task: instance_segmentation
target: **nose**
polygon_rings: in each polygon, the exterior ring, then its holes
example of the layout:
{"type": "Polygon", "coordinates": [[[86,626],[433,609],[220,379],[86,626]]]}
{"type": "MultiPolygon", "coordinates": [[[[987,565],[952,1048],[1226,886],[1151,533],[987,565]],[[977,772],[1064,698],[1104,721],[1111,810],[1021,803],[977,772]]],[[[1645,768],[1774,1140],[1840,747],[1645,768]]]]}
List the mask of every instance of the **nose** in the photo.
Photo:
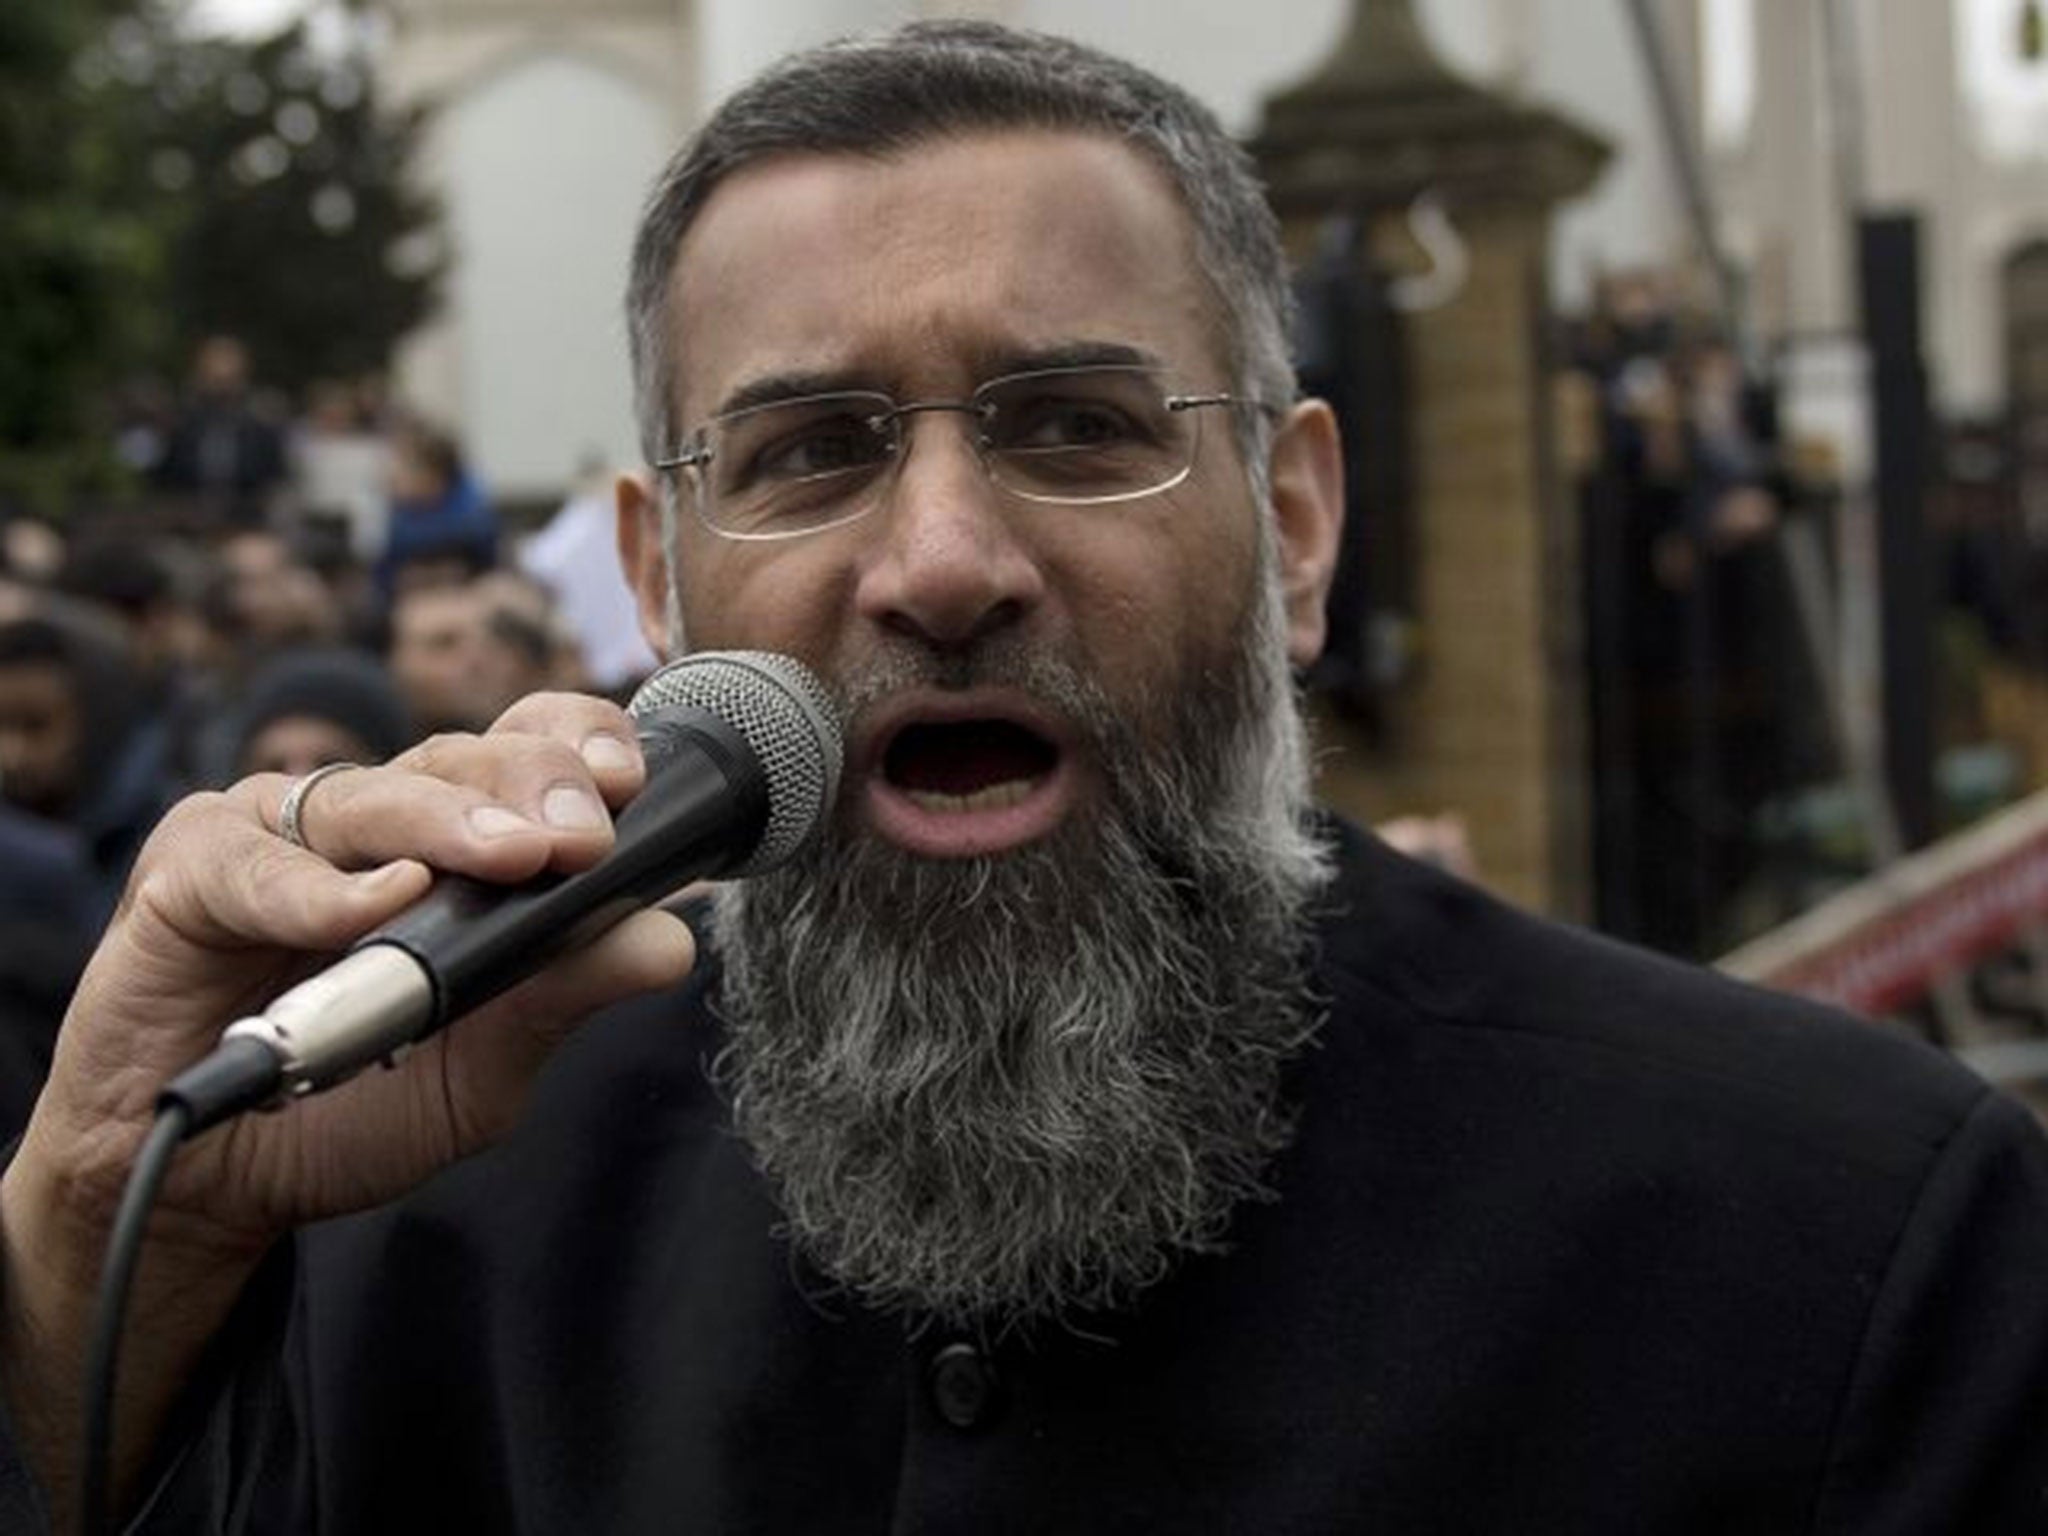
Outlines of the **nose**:
{"type": "Polygon", "coordinates": [[[945,648],[968,643],[1024,620],[1043,599],[1046,579],[1029,538],[978,461],[969,417],[949,420],[935,413],[907,419],[903,456],[874,516],[882,524],[870,538],[856,591],[856,607],[864,618],[886,629],[945,648]]]}

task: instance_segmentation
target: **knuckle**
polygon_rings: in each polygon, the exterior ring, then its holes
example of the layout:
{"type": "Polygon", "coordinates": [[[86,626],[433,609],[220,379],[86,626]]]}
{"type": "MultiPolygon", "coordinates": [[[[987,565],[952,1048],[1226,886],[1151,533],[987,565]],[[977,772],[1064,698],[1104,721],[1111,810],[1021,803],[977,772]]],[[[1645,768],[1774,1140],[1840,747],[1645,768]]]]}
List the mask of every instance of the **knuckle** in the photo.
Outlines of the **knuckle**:
{"type": "Polygon", "coordinates": [[[185,878],[177,866],[160,857],[147,863],[139,860],[120,898],[115,915],[117,920],[128,920],[138,913],[164,913],[175,908],[177,899],[175,893],[185,885],[185,878]]]}
{"type": "Polygon", "coordinates": [[[154,854],[159,855],[164,847],[182,838],[195,823],[202,824],[232,802],[230,795],[220,791],[204,791],[182,797],[167,809],[145,843],[143,853],[138,856],[138,863],[154,854]]]}
{"type": "Polygon", "coordinates": [[[536,738],[519,746],[513,761],[520,771],[537,779],[553,780],[568,777],[588,777],[587,768],[581,755],[566,743],[552,738],[536,738]]]}
{"type": "Polygon", "coordinates": [[[590,719],[599,725],[632,734],[635,727],[634,719],[628,710],[612,700],[592,697],[585,699],[590,719]]]}
{"type": "Polygon", "coordinates": [[[201,802],[201,810],[237,808],[253,814],[258,813],[266,798],[274,799],[288,787],[290,781],[286,775],[274,772],[264,772],[242,777],[221,790],[204,792],[189,796],[179,803],[179,809],[193,802],[201,802]]]}
{"type": "MultiPolygon", "coordinates": [[[[173,804],[164,820],[181,826],[189,822],[208,822],[223,815],[234,815],[247,808],[256,794],[252,788],[240,793],[217,790],[204,790],[185,795],[173,804]]],[[[280,775],[263,775],[264,779],[281,780],[280,775]]],[[[243,781],[245,786],[252,781],[243,781]]]]}
{"type": "Polygon", "coordinates": [[[230,825],[244,824],[256,815],[254,797],[233,791],[203,791],[184,796],[163,813],[137,853],[129,884],[131,891],[140,877],[178,858],[189,843],[204,847],[221,837],[223,818],[230,818],[230,825]]]}
{"type": "Polygon", "coordinates": [[[202,817],[205,807],[194,807],[188,836],[176,836],[138,860],[118,910],[125,917],[141,913],[181,931],[191,920],[217,918],[224,894],[245,884],[268,900],[273,894],[273,873],[288,846],[269,836],[252,835],[248,823],[239,819],[223,828],[217,816],[202,817]]]}
{"type": "Polygon", "coordinates": [[[624,718],[624,712],[609,701],[584,694],[562,691],[549,691],[529,695],[510,706],[492,727],[493,731],[517,732],[548,736],[580,736],[592,729],[614,724],[624,718]]]}
{"type": "Polygon", "coordinates": [[[428,776],[445,778],[453,776],[462,764],[473,761],[476,737],[467,733],[441,732],[428,737],[411,748],[394,765],[428,776]]]}

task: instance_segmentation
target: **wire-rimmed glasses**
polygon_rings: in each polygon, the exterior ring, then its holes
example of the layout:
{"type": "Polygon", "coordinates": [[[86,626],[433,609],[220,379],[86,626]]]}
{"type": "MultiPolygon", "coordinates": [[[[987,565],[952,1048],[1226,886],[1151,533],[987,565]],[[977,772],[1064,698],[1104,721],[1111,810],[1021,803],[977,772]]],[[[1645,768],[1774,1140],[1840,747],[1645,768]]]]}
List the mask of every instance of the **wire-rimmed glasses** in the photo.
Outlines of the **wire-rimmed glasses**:
{"type": "Polygon", "coordinates": [[[993,483],[1021,500],[1062,505],[1101,505],[1128,501],[1167,490],[1187,479],[1199,449],[1202,408],[1239,403],[1232,393],[1174,393],[1160,369],[1143,365],[1103,364],[1042,369],[991,378],[964,400],[899,401],[879,391],[843,391],[775,401],[715,415],[690,434],[681,450],[652,467],[685,472],[699,518],[716,534],[739,540],[787,539],[855,520],[875,505],[908,444],[905,419],[943,411],[969,416],[978,459],[993,483]]]}

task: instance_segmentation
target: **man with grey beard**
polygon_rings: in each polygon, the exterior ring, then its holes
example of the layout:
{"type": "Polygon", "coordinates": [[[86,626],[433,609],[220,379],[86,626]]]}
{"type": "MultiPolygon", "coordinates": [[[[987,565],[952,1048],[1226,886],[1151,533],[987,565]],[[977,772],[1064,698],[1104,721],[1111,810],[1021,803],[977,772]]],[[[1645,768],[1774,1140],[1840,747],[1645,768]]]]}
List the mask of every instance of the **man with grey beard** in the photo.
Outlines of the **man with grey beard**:
{"type": "MultiPolygon", "coordinates": [[[[1316,1006],[1304,943],[1305,907],[1327,872],[1306,830],[1300,722],[1280,659],[1277,587],[1263,579],[1241,646],[1210,685],[1167,692],[1163,720],[1125,720],[1085,675],[1045,657],[989,649],[959,663],[949,686],[1005,682],[1053,702],[1078,724],[1107,768],[1108,800],[1094,816],[1005,857],[919,860],[841,823],[785,869],[719,892],[716,926],[725,961],[726,1070],[739,1128],[773,1182],[799,1247],[869,1299],[948,1320],[1049,1318],[1126,1299],[1164,1274],[1177,1254],[1218,1250],[1234,1208],[1269,1192],[1263,1174],[1288,1132],[1279,1072],[1314,1029],[1316,1006]]],[[[920,682],[920,664],[908,655],[852,682],[848,713],[920,682]]]]}
{"type": "MultiPolygon", "coordinates": [[[[1290,672],[1319,649],[1342,495],[1334,418],[1294,389],[1279,238],[1242,155],[1184,92],[1091,49],[983,24],[949,21],[791,58],[724,103],[654,187],[636,244],[628,303],[646,470],[617,484],[620,550],[650,642],[791,655],[821,675],[845,718],[845,781],[824,835],[792,863],[690,910],[641,912],[375,1073],[193,1140],[170,1169],[150,1231],[115,1409],[115,1494],[146,1532],[1876,1532],[2035,1531],[2048,1506],[2048,1145],[2020,1110],[1941,1059],[1854,1023],[1539,922],[1312,810],[1290,672]]],[[[0,1527],[69,1525],[86,1312],[116,1197],[160,1084],[206,1053],[220,1029],[420,897],[434,869],[502,883],[598,861],[645,773],[630,719],[600,700],[537,694],[478,736],[442,736],[386,764],[295,781],[261,775],[167,817],[79,989],[50,1081],[1,1185],[0,1527]]]]}

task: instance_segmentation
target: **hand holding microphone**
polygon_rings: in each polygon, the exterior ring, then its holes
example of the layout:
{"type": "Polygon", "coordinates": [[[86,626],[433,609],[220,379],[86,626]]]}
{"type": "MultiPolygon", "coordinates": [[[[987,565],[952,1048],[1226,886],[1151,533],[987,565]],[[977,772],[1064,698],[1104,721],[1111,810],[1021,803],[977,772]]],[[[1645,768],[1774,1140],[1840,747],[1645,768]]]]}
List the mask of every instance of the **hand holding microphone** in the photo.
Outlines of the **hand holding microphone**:
{"type": "MultiPolygon", "coordinates": [[[[739,865],[737,801],[665,780],[659,750],[643,765],[637,720],[603,699],[555,693],[522,700],[484,736],[434,738],[386,765],[327,778],[300,804],[310,849],[291,846],[277,832],[286,781],[271,774],[180,803],[154,834],[76,992],[46,1088],[0,1188],[0,1223],[15,1324],[51,1341],[78,1333],[114,1210],[162,1088],[216,1047],[228,1022],[264,1012],[381,925],[419,925],[456,881],[538,892],[601,871],[600,884],[637,870],[581,921],[613,923],[597,934],[571,919],[547,936],[511,946],[554,956],[532,976],[485,945],[483,965],[451,919],[447,1017],[502,986],[509,989],[425,1040],[391,1071],[369,1071],[280,1115],[246,1115],[185,1147],[162,1192],[145,1285],[178,1297],[192,1339],[204,1339],[270,1241],[293,1226],[391,1199],[508,1128],[544,1062],[588,1014],[630,995],[679,983],[695,960],[691,935],[679,918],[647,904],[696,875],[739,865]],[[699,805],[691,815],[652,818],[697,829],[672,863],[636,863],[635,803],[674,812],[673,794],[699,805]]],[[[688,658],[652,682],[640,703],[664,743],[671,733],[654,718],[669,709],[741,712],[725,721],[743,735],[763,695],[704,658],[688,658]]],[[[717,731],[700,723],[680,732],[699,766],[717,731]]],[[[377,1042],[330,1074],[330,1081],[402,1044],[377,1042]]],[[[276,1086],[290,1092],[298,1069],[284,1062],[276,1086]]],[[[837,754],[828,715],[820,739],[837,754]]],[[[807,814],[824,815],[829,788],[807,814]]]]}
{"type": "Polygon", "coordinates": [[[785,657],[759,653],[707,653],[671,665],[642,687],[632,705],[648,767],[646,785],[616,823],[614,847],[598,865],[566,877],[544,876],[511,888],[445,875],[425,898],[359,942],[350,955],[229,1029],[222,1048],[172,1082],[165,1094],[193,1110],[195,1130],[284,1092],[305,1093],[332,1086],[374,1061],[385,1060],[641,909],[701,877],[758,873],[777,865],[812,837],[836,797],[841,748],[829,698],[807,670],[785,657]]]}

